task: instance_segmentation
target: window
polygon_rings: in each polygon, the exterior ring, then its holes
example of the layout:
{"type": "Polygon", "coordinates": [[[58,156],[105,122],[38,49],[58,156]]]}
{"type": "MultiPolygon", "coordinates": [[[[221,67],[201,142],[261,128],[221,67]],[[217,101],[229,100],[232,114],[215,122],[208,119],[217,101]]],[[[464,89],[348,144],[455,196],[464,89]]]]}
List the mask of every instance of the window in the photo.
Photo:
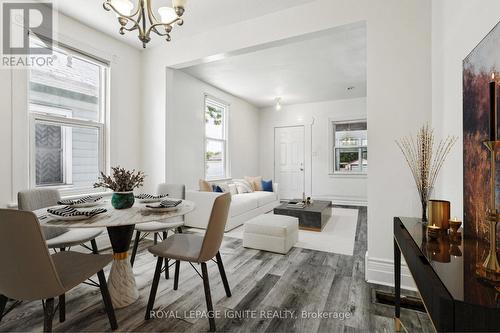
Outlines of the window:
{"type": "Polygon", "coordinates": [[[229,177],[228,166],[228,154],[227,135],[228,131],[227,126],[227,117],[228,105],[225,103],[208,96],[206,96],[205,101],[205,179],[210,180],[224,179],[229,177]]]}
{"type": "Polygon", "coordinates": [[[30,175],[32,187],[56,186],[77,193],[91,190],[99,175],[99,171],[105,169],[105,101],[106,97],[107,65],[72,50],[60,47],[53,50],[54,59],[53,66],[34,67],[29,70],[28,108],[30,116],[30,175]]]}
{"type": "Polygon", "coordinates": [[[339,174],[366,174],[368,170],[367,128],[367,124],[366,121],[350,121],[348,122],[332,122],[333,130],[333,157],[334,173],[339,174]]]}

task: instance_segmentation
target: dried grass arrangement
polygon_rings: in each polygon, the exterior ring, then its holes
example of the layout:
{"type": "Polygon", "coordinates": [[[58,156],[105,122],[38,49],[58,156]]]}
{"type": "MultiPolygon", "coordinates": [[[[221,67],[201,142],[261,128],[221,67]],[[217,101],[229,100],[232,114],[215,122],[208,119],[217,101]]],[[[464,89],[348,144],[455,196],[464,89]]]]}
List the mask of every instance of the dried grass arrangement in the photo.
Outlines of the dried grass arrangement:
{"type": "Polygon", "coordinates": [[[145,175],[142,171],[136,171],[135,169],[131,171],[125,169],[118,166],[116,167],[111,167],[112,174],[109,176],[105,174],[101,170],[101,175],[98,181],[92,186],[95,188],[101,187],[110,189],[115,192],[129,192],[136,188],[143,186],[145,175]]]}
{"type": "Polygon", "coordinates": [[[421,202],[422,208],[422,220],[427,222],[427,204],[433,189],[439,173],[446,159],[457,140],[457,136],[449,136],[445,139],[436,142],[433,129],[426,123],[419,130],[416,137],[410,136],[404,137],[395,141],[404,156],[414,179],[421,202]]]}

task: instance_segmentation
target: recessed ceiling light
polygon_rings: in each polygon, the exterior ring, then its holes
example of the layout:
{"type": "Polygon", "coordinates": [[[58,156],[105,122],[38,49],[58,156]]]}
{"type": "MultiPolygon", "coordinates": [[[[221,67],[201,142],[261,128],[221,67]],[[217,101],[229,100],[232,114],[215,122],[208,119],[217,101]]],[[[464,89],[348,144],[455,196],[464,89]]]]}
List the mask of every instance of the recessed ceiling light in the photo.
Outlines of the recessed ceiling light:
{"type": "Polygon", "coordinates": [[[281,97],[276,97],[275,102],[276,100],[275,108],[277,111],[281,110],[282,107],[281,102],[281,97]]]}

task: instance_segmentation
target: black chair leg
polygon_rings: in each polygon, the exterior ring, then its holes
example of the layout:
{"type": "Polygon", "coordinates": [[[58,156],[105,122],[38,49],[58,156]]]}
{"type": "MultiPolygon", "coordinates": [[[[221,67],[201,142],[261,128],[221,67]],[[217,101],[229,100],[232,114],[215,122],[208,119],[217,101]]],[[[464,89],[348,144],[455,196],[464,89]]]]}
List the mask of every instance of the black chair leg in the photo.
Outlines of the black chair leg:
{"type": "Polygon", "coordinates": [[[44,332],[51,332],[52,330],[52,324],[54,313],[54,300],[55,299],[51,298],[45,301],[44,310],[44,332]]]}
{"type": "Polygon", "coordinates": [[[138,231],[136,231],[136,235],[133,247],[133,249],[131,257],[131,266],[133,267],[137,251],[139,242],[140,240],[140,232],[138,231]]]}
{"type": "Polygon", "coordinates": [[[0,321],[2,320],[4,311],[5,311],[6,306],[8,299],[6,296],[0,294],[0,321]]]}
{"type": "Polygon", "coordinates": [[[175,265],[174,282],[174,284],[173,289],[176,290],[178,289],[179,271],[180,271],[180,261],[178,260],[176,260],[175,265]]]}
{"type": "Polygon", "coordinates": [[[59,296],[59,300],[58,304],[59,310],[59,322],[62,323],[65,321],[65,294],[63,294],[59,296]]]}
{"type": "Polygon", "coordinates": [[[110,324],[112,330],[116,330],[118,327],[114,310],[107,285],[107,284],[103,270],[100,270],[97,274],[99,280],[99,284],[102,297],[106,312],[107,313],[110,324]]]}
{"type": "Polygon", "coordinates": [[[92,250],[93,255],[94,254],[99,254],[99,252],[96,242],[96,240],[94,239],[90,241],[92,250]]]}
{"type": "Polygon", "coordinates": [[[205,295],[207,306],[207,314],[209,317],[210,331],[216,331],[215,320],[214,316],[213,315],[213,307],[209,282],[209,278],[206,263],[201,263],[202,274],[205,293],[205,295]]]}
{"type": "Polygon", "coordinates": [[[157,243],[158,235],[159,234],[155,232],[154,235],[154,245],[158,244],[157,243]]]}
{"type": "Polygon", "coordinates": [[[151,312],[153,308],[156,295],[162,268],[163,259],[162,257],[158,257],[157,263],[151,288],[150,294],[148,302],[145,316],[145,320],[149,320],[150,318],[150,312],[151,312]]]}
{"type": "Polygon", "coordinates": [[[219,270],[224,287],[227,297],[231,297],[231,293],[227,278],[223,264],[221,257],[220,252],[217,252],[216,257],[216,259],[219,270]]]}
{"type": "MultiPolygon", "coordinates": [[[[167,258],[165,258],[165,279],[169,279],[169,259],[167,258]]],[[[163,240],[166,240],[168,236],[168,231],[164,231],[163,234],[163,240]]]]}
{"type": "Polygon", "coordinates": [[[177,230],[178,233],[182,233],[182,227],[178,227],[177,230]]]}
{"type": "MultiPolygon", "coordinates": [[[[65,294],[59,296],[58,304],[59,312],[59,322],[61,323],[65,321],[65,294]]],[[[63,252],[65,251],[65,248],[60,248],[60,251],[63,252]]]]}

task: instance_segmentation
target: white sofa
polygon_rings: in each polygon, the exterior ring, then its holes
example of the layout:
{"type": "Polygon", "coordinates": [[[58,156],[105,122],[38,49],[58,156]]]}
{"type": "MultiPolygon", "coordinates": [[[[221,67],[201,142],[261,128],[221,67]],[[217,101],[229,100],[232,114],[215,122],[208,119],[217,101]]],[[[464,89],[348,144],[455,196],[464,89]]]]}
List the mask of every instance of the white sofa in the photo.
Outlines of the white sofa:
{"type": "MultiPolygon", "coordinates": [[[[250,219],[261,214],[271,211],[280,204],[279,191],[278,184],[273,183],[273,192],[257,191],[250,193],[232,195],[228,221],[226,224],[225,231],[231,230],[241,225],[250,219]]],[[[196,206],[195,210],[185,216],[185,226],[197,228],[206,229],[210,216],[214,201],[222,193],[212,192],[203,192],[195,190],[188,190],[186,193],[186,200],[193,201],[196,206]]]]}

